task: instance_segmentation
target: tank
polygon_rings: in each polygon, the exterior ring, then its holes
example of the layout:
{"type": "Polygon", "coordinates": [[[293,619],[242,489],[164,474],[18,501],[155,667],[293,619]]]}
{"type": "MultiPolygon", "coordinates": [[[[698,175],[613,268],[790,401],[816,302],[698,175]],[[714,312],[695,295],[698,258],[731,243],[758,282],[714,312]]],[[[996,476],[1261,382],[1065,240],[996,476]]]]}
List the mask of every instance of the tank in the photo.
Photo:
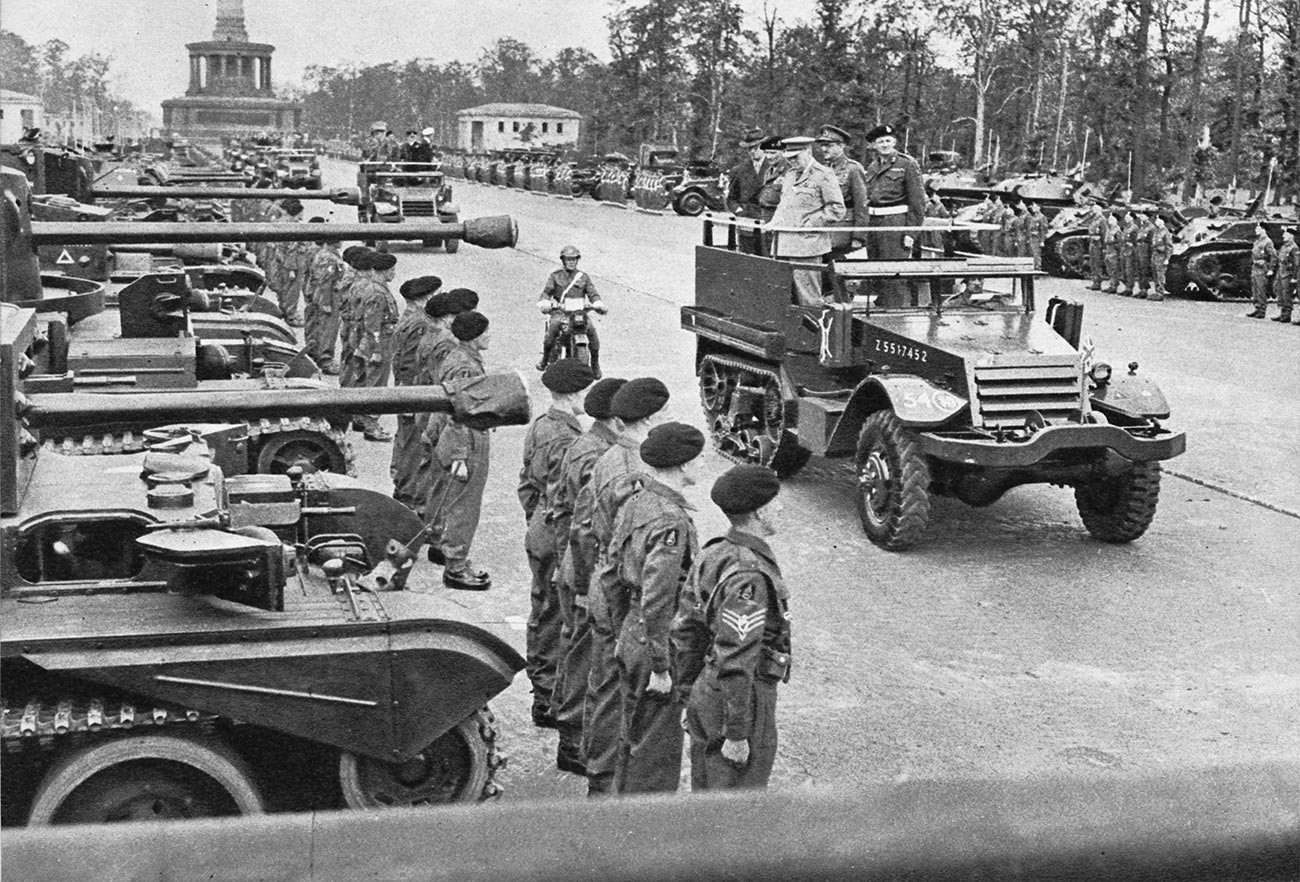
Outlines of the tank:
{"type": "MultiPolygon", "coordinates": [[[[136,395],[104,397],[95,409],[183,422],[152,434],[149,449],[133,454],[66,457],[33,441],[32,430],[80,417],[90,395],[17,393],[38,328],[35,312],[0,303],[0,638],[0,726],[3,823],[32,825],[198,817],[338,807],[378,808],[479,800],[501,792],[493,776],[504,762],[488,701],[508,687],[524,660],[480,623],[485,617],[469,601],[404,590],[424,537],[422,522],[401,504],[344,476],[328,474],[231,475],[221,467],[244,434],[242,424],[220,421],[250,408],[217,395],[136,395]]],[[[530,414],[522,378],[508,374],[451,388],[347,389],[355,405],[374,411],[442,411],[481,427],[525,424],[530,414]]],[[[254,395],[254,413],[300,413],[339,405],[337,398],[285,390],[254,395]]]]}
{"type": "MultiPolygon", "coordinates": [[[[51,391],[87,390],[99,394],[144,389],[171,389],[178,394],[211,391],[256,392],[272,382],[291,382],[302,391],[332,388],[316,379],[316,366],[302,353],[291,330],[275,317],[250,313],[227,314],[203,308],[188,276],[180,273],[147,274],[121,291],[118,313],[105,312],[104,284],[40,272],[34,250],[43,245],[71,246],[115,243],[114,247],[170,242],[172,247],[228,241],[347,240],[370,231],[359,224],[157,224],[53,222],[31,221],[25,177],[6,169],[3,173],[5,221],[15,233],[5,239],[5,273],[0,290],[0,301],[32,307],[40,313],[39,347],[34,352],[39,371],[23,381],[25,388],[51,391]]],[[[349,471],[351,454],[345,435],[347,420],[311,415],[291,419],[270,414],[246,422],[250,437],[247,470],[282,473],[294,464],[309,470],[349,471]]],[[[148,423],[96,419],[81,426],[66,425],[43,436],[69,451],[141,450],[148,423]]],[[[512,246],[518,235],[512,219],[498,216],[449,225],[422,221],[405,224],[390,238],[456,237],[487,248],[512,246]]]]}
{"type": "Polygon", "coordinates": [[[1283,230],[1296,222],[1274,217],[1261,217],[1218,216],[1193,218],[1176,236],[1167,271],[1168,291],[1190,298],[1223,301],[1245,301],[1251,298],[1252,252],[1256,225],[1262,225],[1275,246],[1281,247],[1283,230]]]}

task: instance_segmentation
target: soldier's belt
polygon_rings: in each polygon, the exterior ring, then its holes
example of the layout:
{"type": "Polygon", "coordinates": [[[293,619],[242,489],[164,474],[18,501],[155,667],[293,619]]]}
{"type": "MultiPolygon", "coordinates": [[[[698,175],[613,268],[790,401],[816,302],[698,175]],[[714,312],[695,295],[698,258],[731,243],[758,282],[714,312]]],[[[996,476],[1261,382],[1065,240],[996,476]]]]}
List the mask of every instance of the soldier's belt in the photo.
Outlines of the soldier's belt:
{"type": "Polygon", "coordinates": [[[907,213],[908,207],[905,203],[900,205],[884,206],[867,206],[867,212],[869,216],[889,216],[903,214],[907,213]]]}

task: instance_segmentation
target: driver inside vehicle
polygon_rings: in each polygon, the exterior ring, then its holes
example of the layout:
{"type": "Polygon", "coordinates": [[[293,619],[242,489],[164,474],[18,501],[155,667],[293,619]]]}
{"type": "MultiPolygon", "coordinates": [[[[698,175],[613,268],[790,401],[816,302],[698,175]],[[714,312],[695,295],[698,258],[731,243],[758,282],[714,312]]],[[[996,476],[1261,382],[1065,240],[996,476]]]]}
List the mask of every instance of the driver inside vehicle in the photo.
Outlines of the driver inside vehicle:
{"type": "MultiPolygon", "coordinates": [[[[588,275],[577,268],[581,255],[576,246],[566,245],[560,252],[562,268],[552,272],[548,278],[538,303],[538,308],[549,317],[544,335],[542,359],[537,366],[538,370],[544,370],[556,356],[555,349],[567,312],[566,305],[575,301],[582,304],[581,308],[604,314],[608,312],[588,275]]],[[[590,366],[596,379],[601,377],[599,362],[600,343],[594,321],[588,321],[586,330],[590,355],[590,366]]]]}

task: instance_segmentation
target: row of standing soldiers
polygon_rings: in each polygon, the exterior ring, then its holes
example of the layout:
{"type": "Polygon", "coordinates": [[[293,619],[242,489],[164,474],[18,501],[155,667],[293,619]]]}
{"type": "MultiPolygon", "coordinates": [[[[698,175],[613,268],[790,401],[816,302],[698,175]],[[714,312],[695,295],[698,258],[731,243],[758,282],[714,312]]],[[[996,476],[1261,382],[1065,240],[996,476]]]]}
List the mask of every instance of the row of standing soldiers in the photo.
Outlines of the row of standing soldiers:
{"type": "Polygon", "coordinates": [[[692,789],[766,785],[776,751],[775,707],[777,683],[787,679],[790,661],[789,596],[766,538],[772,534],[778,483],[770,469],[739,465],[717,480],[710,496],[732,522],[731,532],[700,547],[685,490],[695,482],[705,437],[686,424],[661,422],[670,393],[654,378],[594,380],[589,367],[564,358],[547,368],[542,378],[552,397],[551,408],[532,423],[526,441],[518,493],[527,519],[525,545],[533,575],[527,642],[528,673],[534,690],[533,723],[558,730],[557,768],[586,776],[589,795],[675,791],[681,775],[683,711],[689,735],[692,789]],[[594,422],[584,431],[577,415],[584,411],[594,422]]]}
{"type": "Polygon", "coordinates": [[[975,211],[972,219],[976,222],[999,226],[997,230],[979,230],[976,237],[982,253],[992,256],[1033,258],[1034,269],[1042,269],[1042,247],[1047,235],[1050,223],[1037,203],[1023,201],[1014,197],[995,199],[987,194],[975,211]]]}
{"type": "Polygon", "coordinates": [[[1265,318],[1270,287],[1277,300],[1281,312],[1272,321],[1284,323],[1291,323],[1294,302],[1300,277],[1300,245],[1296,245],[1296,228],[1284,228],[1282,232],[1282,244],[1280,248],[1275,247],[1264,224],[1256,224],[1251,260],[1252,311],[1246,315],[1250,318],[1265,318]]]}
{"type": "Polygon", "coordinates": [[[1163,218],[1158,212],[1133,207],[1117,210],[1093,203],[1085,220],[1089,238],[1090,289],[1162,302],[1166,294],[1166,273],[1172,250],[1172,235],[1163,218]]]}

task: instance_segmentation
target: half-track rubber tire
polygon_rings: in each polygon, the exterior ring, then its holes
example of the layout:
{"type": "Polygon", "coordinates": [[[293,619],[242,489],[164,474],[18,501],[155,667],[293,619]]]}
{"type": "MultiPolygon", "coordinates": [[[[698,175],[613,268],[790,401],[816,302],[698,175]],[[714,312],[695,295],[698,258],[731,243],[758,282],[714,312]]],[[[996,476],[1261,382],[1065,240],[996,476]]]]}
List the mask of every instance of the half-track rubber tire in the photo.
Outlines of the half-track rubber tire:
{"type": "Polygon", "coordinates": [[[1157,509],[1161,472],[1159,462],[1135,463],[1131,471],[1119,476],[1097,480],[1076,486],[1075,493],[1076,507],[1085,526],[1093,537],[1108,543],[1128,543],[1142,536],[1150,526],[1157,509]]]}
{"type": "Polygon", "coordinates": [[[339,756],[339,783],[346,805],[353,809],[383,809],[478,801],[499,794],[500,789],[492,779],[505,760],[495,747],[496,731],[494,715],[486,707],[454,726],[431,744],[415,758],[405,763],[386,763],[344,751],[339,756]]]}
{"type": "Polygon", "coordinates": [[[691,217],[699,216],[706,209],[706,201],[701,193],[694,191],[688,191],[678,198],[673,206],[675,212],[680,215],[691,217]]]}
{"type": "Polygon", "coordinates": [[[234,750],[216,738],[184,734],[151,734],[102,740],[73,750],[51,766],[34,795],[27,822],[32,826],[66,823],[101,823],[110,821],[186,818],[262,813],[263,803],[250,769],[234,750]]]}
{"type": "Polygon", "coordinates": [[[890,551],[904,550],[918,543],[926,530],[930,514],[930,469],[914,434],[903,426],[891,411],[879,411],[866,418],[860,433],[856,450],[857,503],[862,526],[868,537],[877,546],[890,551]]]}

